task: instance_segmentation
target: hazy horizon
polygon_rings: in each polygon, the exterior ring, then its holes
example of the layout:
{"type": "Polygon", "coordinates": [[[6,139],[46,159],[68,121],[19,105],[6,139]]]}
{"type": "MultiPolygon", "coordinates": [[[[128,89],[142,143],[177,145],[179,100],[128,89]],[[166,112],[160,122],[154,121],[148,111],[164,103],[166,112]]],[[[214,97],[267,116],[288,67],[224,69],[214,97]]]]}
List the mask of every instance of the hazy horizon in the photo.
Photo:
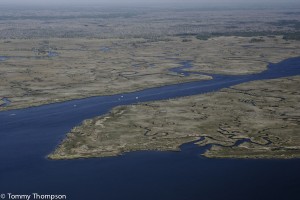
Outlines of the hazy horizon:
{"type": "Polygon", "coordinates": [[[43,0],[45,1],[37,0],[1,0],[0,5],[96,5],[94,4],[103,5],[160,5],[179,5],[177,4],[186,5],[209,5],[213,6],[244,5],[291,5],[300,4],[298,0],[285,0],[284,2],[280,0],[254,0],[250,2],[243,0],[43,0]]]}

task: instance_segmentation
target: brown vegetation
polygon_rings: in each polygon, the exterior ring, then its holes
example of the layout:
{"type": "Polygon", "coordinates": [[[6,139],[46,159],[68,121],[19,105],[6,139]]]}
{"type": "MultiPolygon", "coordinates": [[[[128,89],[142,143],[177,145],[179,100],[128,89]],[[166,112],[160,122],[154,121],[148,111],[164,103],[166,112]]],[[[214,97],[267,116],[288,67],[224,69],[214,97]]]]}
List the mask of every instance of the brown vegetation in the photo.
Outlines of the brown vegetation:
{"type": "Polygon", "coordinates": [[[213,144],[212,148],[205,152],[203,156],[210,157],[243,158],[300,158],[300,139],[299,135],[300,127],[300,95],[299,91],[300,77],[296,77],[246,83],[228,89],[224,89],[219,92],[176,99],[135,105],[118,107],[112,110],[109,114],[84,121],[82,125],[74,128],[63,142],[48,158],[55,159],[66,159],[88,157],[99,157],[119,155],[124,152],[140,150],[178,150],[179,145],[202,137],[206,138],[197,144],[201,146],[213,144]],[[247,139],[239,145],[234,145],[242,139],[247,139]]]}

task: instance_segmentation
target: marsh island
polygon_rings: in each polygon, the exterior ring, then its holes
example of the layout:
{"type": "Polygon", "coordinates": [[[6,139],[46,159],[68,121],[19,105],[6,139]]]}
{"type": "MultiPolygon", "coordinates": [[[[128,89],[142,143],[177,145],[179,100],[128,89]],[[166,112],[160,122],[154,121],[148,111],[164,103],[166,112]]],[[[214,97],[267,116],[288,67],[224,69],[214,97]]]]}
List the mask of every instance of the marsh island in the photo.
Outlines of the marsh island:
{"type": "MultiPolygon", "coordinates": [[[[213,74],[242,76],[262,73],[270,63],[276,63],[300,55],[299,12],[289,10],[257,9],[247,10],[232,9],[227,10],[191,8],[181,9],[163,7],[159,8],[128,8],[124,9],[82,8],[78,11],[75,7],[63,12],[60,8],[48,10],[44,15],[33,10],[15,12],[2,8],[0,19],[3,23],[0,34],[0,111],[11,110],[97,96],[122,94],[169,85],[213,80],[213,74]],[[191,67],[175,71],[181,67],[183,61],[193,63],[191,67]]],[[[176,151],[181,144],[203,138],[197,145],[210,147],[203,155],[207,157],[252,158],[292,158],[299,157],[299,76],[269,80],[258,80],[237,85],[214,92],[187,97],[116,107],[106,115],[86,120],[72,129],[65,139],[49,157],[53,159],[63,159],[112,156],[119,155],[125,152],[143,150],[167,150],[176,151]]]]}

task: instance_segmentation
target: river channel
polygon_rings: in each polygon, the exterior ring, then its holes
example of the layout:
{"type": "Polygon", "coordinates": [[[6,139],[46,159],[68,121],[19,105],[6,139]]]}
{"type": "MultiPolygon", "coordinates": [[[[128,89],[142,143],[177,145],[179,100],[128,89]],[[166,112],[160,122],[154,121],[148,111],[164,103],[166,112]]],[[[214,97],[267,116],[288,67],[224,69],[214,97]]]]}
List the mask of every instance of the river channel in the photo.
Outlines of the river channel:
{"type": "MultiPolygon", "coordinates": [[[[191,82],[148,89],[131,93],[87,98],[23,109],[0,112],[0,193],[27,194],[35,193],[44,194],[64,194],[71,200],[117,200],[124,199],[133,200],[137,199],[146,200],[194,200],[235,199],[239,200],[276,199],[298,199],[300,184],[300,159],[282,160],[268,160],[208,159],[199,155],[208,147],[200,148],[193,143],[188,143],[181,146],[181,152],[167,152],[143,151],[127,153],[121,156],[105,158],[86,159],[53,161],[45,158],[65,136],[68,131],[86,119],[105,114],[115,106],[194,95],[215,91],[241,83],[257,80],[271,79],[296,75],[300,75],[300,58],[291,58],[275,64],[269,64],[269,69],[258,74],[234,76],[228,75],[212,75],[213,80],[191,82]]],[[[180,68],[173,69],[173,72],[188,75],[187,69],[191,70],[192,62],[183,62],[180,68]]]]}

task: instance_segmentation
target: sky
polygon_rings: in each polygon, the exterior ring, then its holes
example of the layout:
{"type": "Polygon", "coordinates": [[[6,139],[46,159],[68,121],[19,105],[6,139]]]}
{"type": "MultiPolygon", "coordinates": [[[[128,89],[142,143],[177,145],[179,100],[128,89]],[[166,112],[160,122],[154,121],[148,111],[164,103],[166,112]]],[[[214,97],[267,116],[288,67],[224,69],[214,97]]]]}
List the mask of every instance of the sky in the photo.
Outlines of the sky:
{"type": "Polygon", "coordinates": [[[97,4],[101,5],[102,4],[110,4],[121,5],[125,4],[129,5],[136,4],[141,5],[145,5],[156,4],[156,5],[163,4],[169,4],[196,5],[194,4],[203,5],[223,5],[234,4],[238,5],[257,4],[292,4],[300,4],[300,0],[0,0],[0,5],[8,4],[27,5],[46,5],[50,4],[55,5],[77,5],[82,4],[86,5],[97,4]]]}
{"type": "Polygon", "coordinates": [[[276,3],[280,2],[291,3],[300,1],[298,0],[250,0],[252,1],[244,0],[0,0],[1,3],[16,3],[25,4],[27,3],[34,4],[65,3],[65,4],[69,3],[79,3],[83,4],[94,3],[92,4],[99,3],[200,3],[198,4],[205,3],[223,3],[221,4],[228,3],[239,3],[239,4],[252,2],[255,3],[276,3]]]}

